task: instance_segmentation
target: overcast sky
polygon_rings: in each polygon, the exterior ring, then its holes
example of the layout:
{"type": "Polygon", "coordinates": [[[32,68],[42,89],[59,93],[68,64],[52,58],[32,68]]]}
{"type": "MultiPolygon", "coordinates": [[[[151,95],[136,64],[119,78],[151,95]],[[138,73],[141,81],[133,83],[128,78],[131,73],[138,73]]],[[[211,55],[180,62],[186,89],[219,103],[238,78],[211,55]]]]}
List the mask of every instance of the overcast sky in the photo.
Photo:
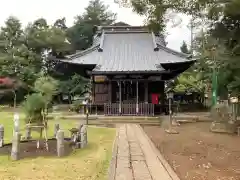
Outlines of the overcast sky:
{"type": "MultiPolygon", "coordinates": [[[[69,26],[73,24],[74,18],[77,15],[81,14],[84,10],[84,9],[88,4],[89,0],[43,0],[39,1],[31,0],[9,0],[1,2],[0,21],[0,26],[4,25],[5,20],[11,15],[16,17],[21,20],[22,24],[25,25],[39,18],[43,17],[47,19],[48,23],[53,23],[56,19],[60,18],[65,17],[67,21],[67,25],[69,26]]],[[[170,23],[167,31],[168,35],[166,40],[168,43],[168,47],[172,48],[178,51],[180,46],[184,39],[189,45],[190,39],[190,32],[187,26],[189,18],[181,15],[182,23],[180,26],[173,28],[170,23]]],[[[109,9],[118,14],[117,20],[125,22],[131,25],[142,25],[143,23],[144,17],[140,17],[138,14],[133,13],[131,9],[123,8],[118,5],[114,3],[114,0],[103,0],[105,4],[109,5],[109,9]]]]}

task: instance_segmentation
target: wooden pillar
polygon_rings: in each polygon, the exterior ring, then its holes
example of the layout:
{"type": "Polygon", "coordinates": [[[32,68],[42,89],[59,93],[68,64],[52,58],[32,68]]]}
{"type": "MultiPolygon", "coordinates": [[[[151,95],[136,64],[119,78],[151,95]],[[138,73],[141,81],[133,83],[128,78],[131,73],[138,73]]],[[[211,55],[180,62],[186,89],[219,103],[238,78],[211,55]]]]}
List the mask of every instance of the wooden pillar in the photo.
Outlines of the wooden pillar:
{"type": "Polygon", "coordinates": [[[112,82],[113,81],[109,80],[108,89],[108,103],[112,103],[112,82]]]}
{"type": "Polygon", "coordinates": [[[144,94],[145,92],[144,96],[144,99],[145,103],[148,103],[148,82],[146,80],[144,83],[145,90],[144,94]]]}
{"type": "Polygon", "coordinates": [[[95,102],[95,83],[94,76],[92,76],[92,85],[91,83],[92,87],[92,94],[91,92],[92,100],[93,105],[95,102]]]}
{"type": "Polygon", "coordinates": [[[119,85],[119,111],[120,115],[122,112],[121,113],[122,101],[122,87],[121,89],[122,85],[122,82],[120,81],[118,81],[119,85]]]}
{"type": "Polygon", "coordinates": [[[139,90],[138,83],[138,79],[136,82],[136,112],[138,115],[139,109],[139,97],[138,88],[139,90]]]}

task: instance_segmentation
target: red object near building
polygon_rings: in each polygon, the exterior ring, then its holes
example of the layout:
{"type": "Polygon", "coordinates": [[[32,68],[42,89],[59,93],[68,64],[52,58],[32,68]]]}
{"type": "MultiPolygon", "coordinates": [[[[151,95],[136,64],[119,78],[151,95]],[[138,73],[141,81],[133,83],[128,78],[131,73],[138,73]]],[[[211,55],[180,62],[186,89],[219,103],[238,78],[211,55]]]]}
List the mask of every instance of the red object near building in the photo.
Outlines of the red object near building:
{"type": "Polygon", "coordinates": [[[0,80],[0,84],[7,86],[12,86],[13,84],[13,80],[7,77],[1,77],[0,80]]]}
{"type": "Polygon", "coordinates": [[[151,94],[152,102],[152,104],[159,104],[159,98],[160,94],[151,94]]]}

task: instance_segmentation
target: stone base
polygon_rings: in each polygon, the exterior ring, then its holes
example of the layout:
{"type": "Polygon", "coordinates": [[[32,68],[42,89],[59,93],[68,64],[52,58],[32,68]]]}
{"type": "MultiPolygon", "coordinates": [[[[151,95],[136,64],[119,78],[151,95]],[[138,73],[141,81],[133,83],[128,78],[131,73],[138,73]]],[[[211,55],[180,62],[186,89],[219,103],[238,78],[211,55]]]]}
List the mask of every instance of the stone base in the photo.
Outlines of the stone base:
{"type": "Polygon", "coordinates": [[[78,149],[83,148],[84,148],[88,145],[87,144],[86,142],[76,142],[74,146],[74,148],[78,149]]]}
{"type": "Polygon", "coordinates": [[[172,120],[172,125],[175,126],[180,126],[180,123],[179,122],[174,120],[173,122],[172,120]]]}
{"type": "Polygon", "coordinates": [[[80,149],[81,147],[81,142],[77,142],[75,145],[76,150],[77,149],[80,149]]]}
{"type": "Polygon", "coordinates": [[[166,129],[165,132],[169,134],[179,134],[179,132],[173,129],[166,129]]]}
{"type": "Polygon", "coordinates": [[[210,125],[210,130],[211,132],[222,133],[227,133],[234,134],[236,131],[236,124],[234,123],[232,124],[231,122],[231,124],[227,122],[212,122],[211,127],[210,125]]]}
{"type": "Polygon", "coordinates": [[[87,143],[85,142],[81,142],[81,148],[85,148],[87,145],[87,143]]]}
{"type": "Polygon", "coordinates": [[[11,155],[11,159],[15,161],[19,160],[19,152],[13,152],[12,150],[11,155]]]}
{"type": "Polygon", "coordinates": [[[31,140],[33,138],[31,137],[22,137],[21,140],[31,140]]]}

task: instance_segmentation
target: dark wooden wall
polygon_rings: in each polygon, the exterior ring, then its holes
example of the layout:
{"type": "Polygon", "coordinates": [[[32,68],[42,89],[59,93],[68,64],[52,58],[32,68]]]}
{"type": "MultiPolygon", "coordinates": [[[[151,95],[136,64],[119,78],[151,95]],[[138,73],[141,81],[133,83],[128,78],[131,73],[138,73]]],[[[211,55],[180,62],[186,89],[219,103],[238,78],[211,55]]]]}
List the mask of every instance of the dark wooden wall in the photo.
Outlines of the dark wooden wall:
{"type": "MultiPolygon", "coordinates": [[[[117,102],[117,98],[116,96],[119,91],[118,83],[115,81],[108,81],[110,82],[98,83],[94,83],[93,86],[93,96],[94,94],[93,103],[96,104],[102,104],[110,102],[116,103],[117,102]]],[[[163,104],[164,98],[164,82],[162,81],[151,82],[146,82],[142,81],[143,82],[139,82],[139,103],[141,102],[145,102],[145,89],[146,83],[147,83],[148,89],[148,103],[151,103],[151,94],[153,93],[160,94],[160,100],[163,104]]],[[[136,88],[134,88],[133,91],[136,91],[136,88]]],[[[123,96],[123,91],[122,93],[122,98],[123,96]]]]}
{"type": "Polygon", "coordinates": [[[94,93],[93,91],[94,97],[94,104],[103,104],[108,102],[108,97],[109,99],[108,92],[109,85],[106,81],[105,83],[97,83],[93,84],[94,88],[93,87],[94,91],[93,89],[94,93]]]}

